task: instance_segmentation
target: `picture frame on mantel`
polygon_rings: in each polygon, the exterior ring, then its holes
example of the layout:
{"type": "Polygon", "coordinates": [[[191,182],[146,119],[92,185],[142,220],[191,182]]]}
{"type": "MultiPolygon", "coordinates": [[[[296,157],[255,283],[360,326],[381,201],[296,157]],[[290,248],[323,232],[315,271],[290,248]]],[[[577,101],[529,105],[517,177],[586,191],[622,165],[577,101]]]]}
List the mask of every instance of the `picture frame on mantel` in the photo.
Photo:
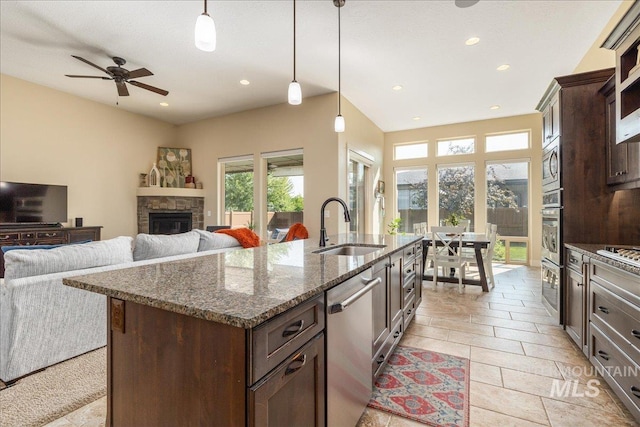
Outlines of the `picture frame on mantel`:
{"type": "Polygon", "coordinates": [[[185,188],[185,176],[192,175],[191,156],[191,149],[185,148],[176,148],[158,147],[157,156],[157,167],[160,173],[160,186],[172,188],[185,188]]]}

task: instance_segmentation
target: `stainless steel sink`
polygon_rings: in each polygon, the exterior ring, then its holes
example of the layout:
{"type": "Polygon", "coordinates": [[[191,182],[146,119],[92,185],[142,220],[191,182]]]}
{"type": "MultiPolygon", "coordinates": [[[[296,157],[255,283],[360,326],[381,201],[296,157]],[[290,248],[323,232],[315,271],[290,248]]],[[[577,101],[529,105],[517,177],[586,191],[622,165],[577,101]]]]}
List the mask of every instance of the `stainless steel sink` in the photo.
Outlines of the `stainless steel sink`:
{"type": "Polygon", "coordinates": [[[358,256],[365,255],[377,251],[386,247],[386,245],[374,245],[370,244],[364,245],[356,245],[345,244],[341,245],[337,245],[329,248],[317,250],[312,253],[324,255],[358,256]]]}

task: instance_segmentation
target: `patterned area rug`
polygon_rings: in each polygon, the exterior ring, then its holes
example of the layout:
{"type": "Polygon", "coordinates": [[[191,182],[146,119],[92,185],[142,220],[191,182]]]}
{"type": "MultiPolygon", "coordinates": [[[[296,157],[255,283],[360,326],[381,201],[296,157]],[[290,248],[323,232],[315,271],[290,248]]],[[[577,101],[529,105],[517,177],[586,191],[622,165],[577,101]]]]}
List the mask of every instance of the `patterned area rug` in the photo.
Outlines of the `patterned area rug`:
{"type": "Polygon", "coordinates": [[[391,357],[387,366],[376,382],[372,398],[368,406],[414,420],[432,426],[469,427],[469,383],[470,363],[468,359],[405,346],[398,346],[391,357]]]}

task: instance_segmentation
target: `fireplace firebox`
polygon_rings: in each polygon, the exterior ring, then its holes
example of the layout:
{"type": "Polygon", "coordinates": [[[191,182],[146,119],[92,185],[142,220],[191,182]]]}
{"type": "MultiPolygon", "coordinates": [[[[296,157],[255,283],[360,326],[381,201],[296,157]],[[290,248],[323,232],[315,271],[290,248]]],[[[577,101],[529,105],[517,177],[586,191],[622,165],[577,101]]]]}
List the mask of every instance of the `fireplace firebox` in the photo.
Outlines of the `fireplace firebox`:
{"type": "Polygon", "coordinates": [[[192,229],[192,212],[149,212],[149,234],[175,234],[187,232],[192,229]]]}

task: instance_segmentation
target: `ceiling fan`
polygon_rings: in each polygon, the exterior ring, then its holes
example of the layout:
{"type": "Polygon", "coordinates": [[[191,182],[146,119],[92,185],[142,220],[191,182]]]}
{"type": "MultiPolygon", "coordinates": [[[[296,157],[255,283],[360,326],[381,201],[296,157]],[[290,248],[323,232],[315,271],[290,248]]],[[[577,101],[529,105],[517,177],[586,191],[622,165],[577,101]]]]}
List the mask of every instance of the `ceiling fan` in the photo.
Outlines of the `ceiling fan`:
{"type": "Polygon", "coordinates": [[[109,77],[101,76],[67,75],[67,77],[76,78],[94,78],[106,80],[114,80],[116,85],[119,96],[130,96],[126,84],[127,83],[154,92],[161,95],[166,96],[169,92],[165,90],[136,81],[131,79],[149,76],[154,74],[145,68],[142,68],[131,71],[121,67],[126,63],[125,59],[118,57],[111,58],[117,66],[110,66],[105,69],[79,56],[73,55],[73,57],[106,73],[109,77]]]}

